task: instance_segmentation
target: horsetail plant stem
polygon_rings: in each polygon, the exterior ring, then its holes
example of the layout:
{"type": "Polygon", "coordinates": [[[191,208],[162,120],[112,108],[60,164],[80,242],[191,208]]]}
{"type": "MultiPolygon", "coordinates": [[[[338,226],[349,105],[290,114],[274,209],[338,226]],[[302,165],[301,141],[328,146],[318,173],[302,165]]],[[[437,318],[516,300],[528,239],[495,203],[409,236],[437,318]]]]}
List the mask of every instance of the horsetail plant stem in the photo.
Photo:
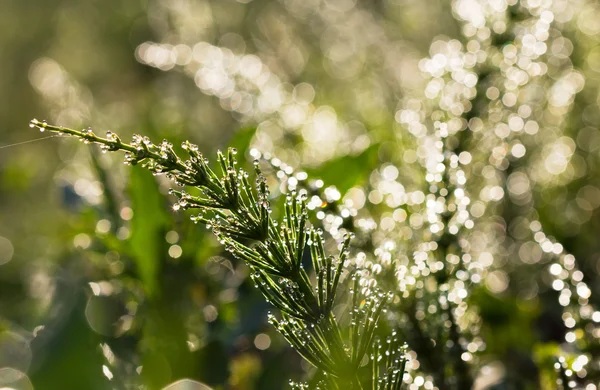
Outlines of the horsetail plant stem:
{"type": "MultiPolygon", "coordinates": [[[[258,161],[253,162],[257,185],[251,187],[248,173],[237,165],[236,150],[231,148],[225,153],[217,152],[221,174],[215,173],[195,145],[185,140],[181,146],[189,156],[185,160],[177,155],[172,144],[165,140],[157,146],[147,137],[134,135],[131,144],[123,142],[117,134],[109,131],[105,138],[97,136],[91,129],[77,130],[53,125],[33,119],[29,127],[75,137],[87,144],[99,144],[103,152],[125,151],[125,164],[134,165],[140,163],[154,174],[164,174],[180,187],[197,188],[201,195],[195,196],[182,189],[173,189],[169,192],[177,198],[173,210],[195,209],[199,211],[191,220],[207,225],[227,251],[248,265],[251,271],[251,279],[267,300],[280,311],[280,317],[270,313],[269,320],[299,354],[317,369],[321,379],[315,388],[325,390],[400,390],[406,362],[405,348],[398,340],[395,332],[388,338],[385,353],[379,340],[375,338],[375,330],[389,296],[381,291],[359,288],[358,272],[346,269],[352,235],[346,235],[336,258],[326,253],[322,231],[310,226],[305,193],[293,191],[286,196],[282,221],[271,218],[270,193],[258,161]],[[347,330],[332,312],[341,284],[347,285],[352,295],[350,310],[350,324],[347,330]],[[310,256],[316,282],[314,287],[303,263],[305,252],[310,256]]],[[[307,384],[290,382],[293,389],[308,389],[307,384]]]]}

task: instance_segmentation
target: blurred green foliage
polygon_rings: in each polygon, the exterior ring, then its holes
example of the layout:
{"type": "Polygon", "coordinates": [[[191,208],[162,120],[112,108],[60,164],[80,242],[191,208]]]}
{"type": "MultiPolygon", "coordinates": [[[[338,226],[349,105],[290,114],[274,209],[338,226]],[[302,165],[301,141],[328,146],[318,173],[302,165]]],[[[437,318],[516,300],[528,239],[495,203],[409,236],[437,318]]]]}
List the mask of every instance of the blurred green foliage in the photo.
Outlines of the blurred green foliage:
{"type": "MultiPolygon", "coordinates": [[[[396,161],[407,183],[425,188],[426,184],[413,164],[402,161],[404,150],[415,147],[409,137],[389,135],[399,128],[393,116],[399,102],[423,84],[416,63],[428,54],[430,42],[441,34],[456,37],[461,31],[448,2],[390,1],[358,2],[365,22],[380,26],[376,41],[397,43],[398,57],[405,58],[399,82],[383,54],[390,47],[374,44],[348,55],[362,62],[338,68],[335,59],[351,49],[322,49],[346,33],[340,21],[309,16],[285,2],[205,1],[194,2],[153,0],[121,1],[0,0],[0,157],[0,245],[0,369],[9,366],[27,374],[17,388],[54,389],[162,388],[185,377],[222,389],[279,389],[310,371],[266,323],[267,304],[247,279],[248,269],[225,253],[203,227],[192,224],[185,215],[171,212],[164,182],[138,167],[125,171],[120,161],[61,138],[5,147],[40,137],[25,127],[35,115],[73,126],[90,126],[169,139],[176,144],[188,138],[207,154],[226,145],[237,147],[243,157],[249,155],[250,145],[266,138],[263,117],[240,122],[241,113],[230,113],[216,97],[202,93],[184,71],[165,72],[136,60],[136,49],[146,41],[193,44],[199,41],[261,54],[261,58],[289,89],[302,81],[318,87],[314,102],[331,108],[345,121],[361,120],[364,125],[347,139],[321,147],[344,149],[361,135],[369,134],[367,147],[333,152],[321,161],[301,152],[312,145],[299,132],[281,135],[269,142],[280,158],[345,193],[355,187],[368,187],[374,170],[384,161],[396,161]],[[256,348],[255,337],[266,333],[271,343],[267,349],[256,348]]],[[[495,295],[483,285],[469,299],[478,309],[489,362],[500,361],[509,374],[504,388],[552,387],[556,373],[548,368],[566,334],[554,291],[510,258],[504,267],[512,279],[507,289],[495,295]]],[[[591,54],[598,53],[598,34],[583,39],[580,31],[568,30],[564,33],[574,42],[573,63],[586,71],[587,86],[576,99],[565,133],[576,141],[578,161],[588,167],[584,175],[565,184],[539,184],[534,194],[538,219],[567,251],[575,255],[598,304],[600,261],[600,211],[586,204],[584,218],[575,206],[588,186],[598,186],[598,102],[599,68],[591,54]]],[[[497,229],[511,230],[519,208],[506,201],[497,229]]],[[[359,46],[360,39],[353,36],[348,47],[359,46]]],[[[364,248],[373,249],[373,243],[365,239],[364,248]]]]}

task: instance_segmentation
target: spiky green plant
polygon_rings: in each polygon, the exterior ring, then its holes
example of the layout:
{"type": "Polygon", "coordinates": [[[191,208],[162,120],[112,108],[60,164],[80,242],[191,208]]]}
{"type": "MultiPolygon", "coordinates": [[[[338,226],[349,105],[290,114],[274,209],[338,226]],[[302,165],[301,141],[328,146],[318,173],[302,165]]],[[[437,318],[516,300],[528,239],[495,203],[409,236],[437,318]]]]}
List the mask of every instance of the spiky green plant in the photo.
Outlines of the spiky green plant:
{"type": "MultiPolygon", "coordinates": [[[[231,148],[225,153],[217,152],[221,173],[217,173],[210,168],[208,160],[199,152],[197,146],[186,141],[181,145],[188,155],[186,160],[177,155],[172,144],[165,140],[157,146],[149,138],[134,134],[131,144],[123,142],[119,136],[109,131],[106,138],[99,137],[90,128],[80,131],[48,124],[34,119],[29,123],[32,128],[76,137],[85,143],[99,144],[103,151],[125,151],[125,164],[134,165],[140,164],[155,174],[166,174],[177,186],[197,189],[200,195],[194,195],[184,190],[171,189],[170,193],[177,197],[173,210],[197,209],[198,213],[192,216],[193,221],[207,224],[226,250],[249,266],[252,280],[267,300],[280,311],[280,318],[269,313],[269,320],[299,354],[318,370],[318,383],[315,389],[352,389],[397,390],[401,388],[406,359],[404,347],[394,331],[383,344],[375,335],[375,329],[389,297],[385,292],[360,287],[356,268],[350,270],[349,259],[351,235],[347,235],[339,247],[339,254],[334,257],[326,252],[322,231],[310,226],[305,193],[292,192],[286,196],[282,221],[271,218],[270,193],[258,160],[254,162],[256,185],[252,187],[248,172],[238,166],[235,149],[231,148]],[[350,322],[344,327],[332,310],[343,285],[347,286],[351,297],[349,306],[350,322]],[[305,252],[309,254],[315,278],[314,284],[303,264],[305,252]]],[[[306,389],[308,384],[290,382],[293,388],[306,389]]]]}

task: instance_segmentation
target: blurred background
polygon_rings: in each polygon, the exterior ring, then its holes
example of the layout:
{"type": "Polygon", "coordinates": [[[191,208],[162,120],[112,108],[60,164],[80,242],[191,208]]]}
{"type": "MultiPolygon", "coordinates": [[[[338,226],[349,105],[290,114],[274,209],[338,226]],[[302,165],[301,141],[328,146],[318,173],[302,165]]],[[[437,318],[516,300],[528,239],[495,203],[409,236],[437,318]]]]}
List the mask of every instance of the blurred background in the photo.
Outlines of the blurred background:
{"type": "Polygon", "coordinates": [[[428,149],[439,147],[427,137],[438,115],[459,120],[449,134],[468,133],[457,152],[466,166],[468,202],[463,248],[479,263],[466,299],[475,312],[464,328],[474,335],[475,372],[486,367],[505,379],[503,388],[536,388],[553,380],[551,357],[561,348],[584,372],[598,366],[598,303],[600,263],[600,106],[600,7],[595,1],[559,1],[277,0],[102,0],[0,0],[0,305],[0,386],[18,389],[160,389],[185,377],[221,389],[282,389],[309,369],[265,321],[269,307],[247,279],[247,268],[223,252],[209,232],[169,208],[168,183],[136,167],[127,170],[120,159],[61,136],[15,145],[46,136],[26,126],[32,117],[72,128],[92,127],[99,135],[110,128],[127,140],[134,132],[178,143],[189,138],[211,159],[219,147],[236,146],[249,159],[262,153],[272,166],[270,181],[275,195],[310,176],[323,211],[317,220],[334,236],[356,229],[360,248],[371,254],[391,240],[397,245],[392,257],[406,257],[434,231],[426,223],[430,187],[428,149]],[[526,35],[531,25],[543,33],[526,35]]]}

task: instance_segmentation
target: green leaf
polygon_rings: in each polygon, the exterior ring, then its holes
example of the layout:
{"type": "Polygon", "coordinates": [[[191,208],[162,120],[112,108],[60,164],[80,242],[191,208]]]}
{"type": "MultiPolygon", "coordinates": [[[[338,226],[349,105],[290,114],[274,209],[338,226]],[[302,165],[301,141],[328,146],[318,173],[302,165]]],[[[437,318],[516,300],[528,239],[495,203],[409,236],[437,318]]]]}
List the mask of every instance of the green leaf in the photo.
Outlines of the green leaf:
{"type": "Polygon", "coordinates": [[[131,224],[131,236],[129,240],[131,253],[137,268],[138,274],[149,297],[156,294],[158,286],[157,276],[160,268],[160,263],[165,251],[164,236],[170,217],[166,210],[164,197],[160,194],[156,181],[151,173],[140,167],[132,167],[129,191],[134,215],[131,224]]]}
{"type": "Polygon", "coordinates": [[[117,229],[120,221],[119,216],[118,198],[116,194],[111,180],[110,179],[110,172],[105,169],[102,165],[99,158],[99,150],[96,148],[90,148],[91,163],[95,170],[96,176],[102,184],[104,189],[103,193],[106,210],[110,218],[114,233],[117,229]]]}
{"type": "Polygon", "coordinates": [[[354,186],[365,183],[370,173],[378,164],[378,153],[379,145],[372,145],[361,153],[355,156],[348,155],[328,161],[316,168],[307,171],[309,177],[320,178],[328,185],[335,185],[342,194],[354,186]]]}

